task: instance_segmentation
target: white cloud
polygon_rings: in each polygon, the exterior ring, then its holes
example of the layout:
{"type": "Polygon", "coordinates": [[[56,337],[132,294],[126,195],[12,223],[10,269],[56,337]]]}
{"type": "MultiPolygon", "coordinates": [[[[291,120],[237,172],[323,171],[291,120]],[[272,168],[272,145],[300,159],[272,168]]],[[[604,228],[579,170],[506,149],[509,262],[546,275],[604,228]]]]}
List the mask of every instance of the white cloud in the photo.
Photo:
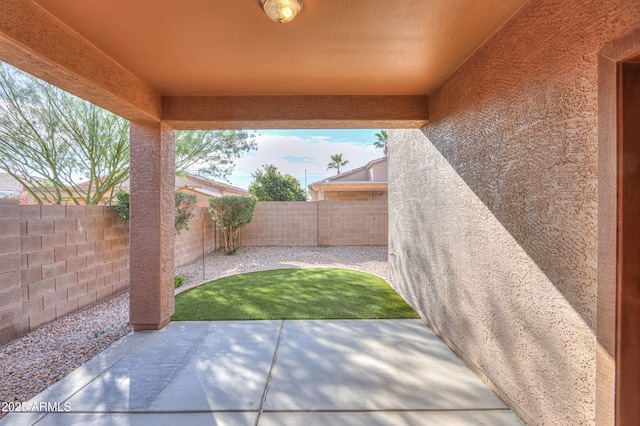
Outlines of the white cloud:
{"type": "Polygon", "coordinates": [[[251,180],[251,173],[265,164],[274,164],[281,173],[294,175],[304,185],[305,169],[307,173],[307,184],[334,175],[336,170],[327,171],[327,164],[331,161],[330,156],[341,152],[343,159],[350,161],[343,170],[345,171],[362,166],[374,159],[379,158],[383,155],[380,149],[354,142],[342,141],[333,141],[325,136],[315,136],[307,137],[274,135],[268,134],[256,136],[258,150],[244,156],[237,160],[234,172],[229,178],[233,185],[247,188],[251,180]]]}

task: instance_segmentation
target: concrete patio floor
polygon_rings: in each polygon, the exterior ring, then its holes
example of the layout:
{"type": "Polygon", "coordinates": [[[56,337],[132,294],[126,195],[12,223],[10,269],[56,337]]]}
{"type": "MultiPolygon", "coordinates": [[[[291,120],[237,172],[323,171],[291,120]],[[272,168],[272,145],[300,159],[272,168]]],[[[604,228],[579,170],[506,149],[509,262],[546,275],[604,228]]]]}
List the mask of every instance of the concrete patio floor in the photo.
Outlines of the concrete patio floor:
{"type": "Polygon", "coordinates": [[[174,322],[157,332],[137,332],[127,336],[37,396],[27,404],[60,403],[56,412],[10,413],[0,425],[65,425],[80,424],[105,425],[398,425],[523,425],[518,417],[419,320],[307,320],[289,321],[174,322]]]}

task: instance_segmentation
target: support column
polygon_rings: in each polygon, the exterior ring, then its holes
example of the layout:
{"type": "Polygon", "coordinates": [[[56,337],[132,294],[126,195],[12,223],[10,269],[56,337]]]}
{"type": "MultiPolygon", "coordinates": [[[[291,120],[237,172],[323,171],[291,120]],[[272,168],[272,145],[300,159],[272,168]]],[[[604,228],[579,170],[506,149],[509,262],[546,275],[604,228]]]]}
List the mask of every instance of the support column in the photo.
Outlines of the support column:
{"type": "Polygon", "coordinates": [[[149,123],[141,124],[131,123],[131,140],[130,157],[131,167],[130,186],[131,190],[130,199],[130,320],[136,330],[155,330],[164,327],[169,321],[175,310],[174,299],[174,223],[175,149],[175,131],[161,123],[149,123]]]}

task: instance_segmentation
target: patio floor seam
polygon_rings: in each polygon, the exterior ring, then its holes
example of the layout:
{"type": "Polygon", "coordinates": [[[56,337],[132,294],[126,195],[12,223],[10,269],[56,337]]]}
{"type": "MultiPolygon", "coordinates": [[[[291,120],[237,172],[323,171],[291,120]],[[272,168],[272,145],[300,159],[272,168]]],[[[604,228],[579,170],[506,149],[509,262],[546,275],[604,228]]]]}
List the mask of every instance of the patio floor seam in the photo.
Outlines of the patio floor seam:
{"type": "Polygon", "coordinates": [[[503,408],[471,408],[449,409],[422,409],[418,408],[412,409],[345,409],[300,409],[278,410],[272,409],[263,410],[263,413],[378,413],[395,412],[399,413],[422,412],[481,412],[504,411],[513,411],[508,407],[503,408]]]}
{"type": "MultiPolygon", "coordinates": [[[[443,413],[452,412],[483,412],[506,411],[513,411],[507,407],[505,408],[471,408],[449,409],[396,409],[392,408],[388,409],[284,409],[280,410],[274,409],[267,409],[262,411],[261,414],[268,413],[400,413],[423,412],[443,413]]],[[[258,413],[258,410],[228,409],[194,410],[185,410],[118,410],[107,410],[103,411],[95,410],[79,410],[70,412],[58,411],[48,411],[38,412],[44,416],[52,414],[60,415],[89,414],[198,414],[221,413],[258,413]]],[[[37,412],[15,412],[11,414],[22,415],[32,414],[37,412]]]]}
{"type": "Polygon", "coordinates": [[[275,346],[271,364],[265,385],[262,397],[257,416],[255,421],[254,426],[258,426],[259,421],[262,413],[268,392],[273,373],[273,370],[277,361],[278,350],[281,342],[282,336],[285,320],[283,319],[280,324],[278,335],[275,346]]]}
{"type": "Polygon", "coordinates": [[[83,390],[88,386],[101,377],[106,374],[109,370],[115,366],[137,349],[148,340],[152,336],[158,332],[156,331],[151,333],[150,332],[148,337],[143,341],[137,345],[133,347],[128,349],[123,355],[119,357],[112,363],[111,363],[98,374],[90,380],[85,383],[78,389],[74,392],[69,395],[70,396],[63,401],[65,402],[67,401],[83,390]]]}

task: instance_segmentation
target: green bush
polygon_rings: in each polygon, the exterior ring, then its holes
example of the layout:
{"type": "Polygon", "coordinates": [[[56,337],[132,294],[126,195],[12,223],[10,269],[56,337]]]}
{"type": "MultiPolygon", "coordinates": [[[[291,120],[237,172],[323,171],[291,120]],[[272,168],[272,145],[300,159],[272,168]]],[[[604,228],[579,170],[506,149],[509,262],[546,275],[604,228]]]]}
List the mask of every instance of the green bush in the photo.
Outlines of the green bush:
{"type": "Polygon", "coordinates": [[[216,225],[222,229],[225,246],[225,252],[230,255],[235,253],[239,247],[239,232],[241,227],[251,222],[253,218],[257,200],[253,197],[237,196],[224,196],[209,199],[209,210],[216,225]]]}
{"type": "Polygon", "coordinates": [[[190,220],[195,216],[195,209],[197,205],[197,196],[194,194],[188,194],[178,191],[175,194],[175,230],[177,235],[180,235],[181,231],[183,230],[190,231],[189,225],[190,220]]]}
{"type": "Polygon", "coordinates": [[[115,195],[117,202],[115,206],[115,210],[119,213],[120,218],[125,221],[129,220],[130,216],[130,196],[128,191],[121,190],[115,195]]]}
{"type": "MultiPolygon", "coordinates": [[[[195,209],[197,205],[197,198],[195,194],[188,194],[177,191],[175,193],[175,223],[174,225],[176,234],[179,236],[182,230],[189,230],[189,222],[195,215],[195,209]]],[[[115,194],[117,202],[114,207],[119,214],[120,218],[125,221],[130,219],[130,195],[128,191],[122,191],[122,190],[115,194]]]]}
{"type": "Polygon", "coordinates": [[[307,201],[307,196],[306,191],[302,188],[298,179],[288,174],[283,175],[273,164],[263,165],[264,172],[259,169],[252,173],[253,179],[248,191],[260,201],[307,201]]]}
{"type": "Polygon", "coordinates": [[[177,288],[183,285],[184,283],[185,278],[182,276],[175,276],[174,279],[174,288],[177,288]]]}

